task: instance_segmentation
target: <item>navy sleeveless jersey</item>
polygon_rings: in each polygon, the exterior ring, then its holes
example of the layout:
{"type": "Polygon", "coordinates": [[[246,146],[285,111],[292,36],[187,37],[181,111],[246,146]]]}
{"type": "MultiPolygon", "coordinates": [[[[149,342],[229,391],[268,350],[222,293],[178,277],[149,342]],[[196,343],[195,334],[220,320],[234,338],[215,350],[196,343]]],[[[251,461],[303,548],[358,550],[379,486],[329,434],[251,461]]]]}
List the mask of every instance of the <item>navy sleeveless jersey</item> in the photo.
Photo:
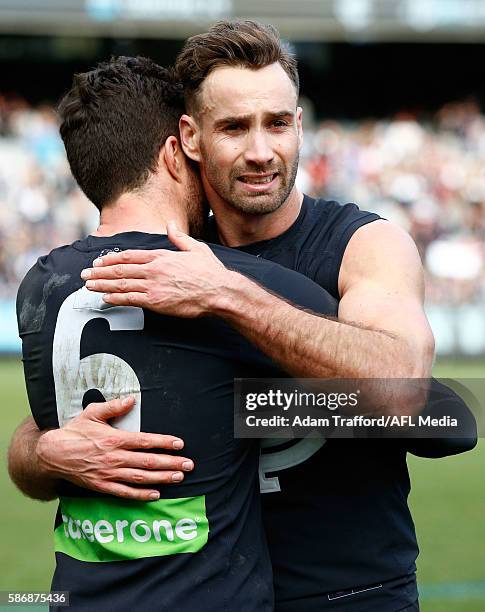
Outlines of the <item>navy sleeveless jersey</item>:
{"type": "MultiPolygon", "coordinates": [[[[397,440],[330,439],[316,444],[312,441],[305,461],[280,470],[274,468],[273,454],[279,453],[285,465],[291,465],[294,457],[301,457],[301,448],[296,450],[295,443],[263,449],[262,466],[266,477],[277,477],[281,491],[262,495],[265,527],[272,560],[275,584],[276,610],[283,612],[314,612],[333,608],[347,612],[393,612],[413,602],[417,596],[415,582],[407,577],[415,571],[415,561],[418,551],[413,523],[407,503],[410,486],[406,462],[406,447],[397,440]],[[403,576],[406,588],[366,590],[403,576]]],[[[345,248],[355,231],[362,226],[379,219],[378,215],[360,210],[355,204],[342,205],[333,201],[318,200],[305,196],[299,216],[288,230],[274,239],[244,246],[238,249],[284,265],[309,277],[338,299],[338,276],[345,248]]],[[[216,229],[212,221],[212,241],[216,229]]]]}
{"type": "MultiPolygon", "coordinates": [[[[406,460],[407,451],[425,457],[446,456],[470,450],[477,442],[476,422],[473,415],[458,394],[432,379],[426,410],[426,415],[439,416],[444,413],[459,417],[462,426],[457,438],[393,440],[333,439],[325,441],[311,440],[275,445],[275,441],[268,441],[261,457],[262,481],[277,478],[281,491],[263,494],[263,513],[274,573],[276,612],[318,612],[322,610],[338,610],[348,612],[396,612],[416,603],[415,561],[418,551],[414,527],[407,502],[410,486],[406,460]]],[[[316,200],[305,196],[299,216],[288,230],[274,239],[245,246],[240,249],[296,270],[312,279],[338,299],[338,276],[346,246],[357,228],[381,218],[376,214],[359,210],[355,204],[342,205],[333,201],[316,200]]],[[[212,219],[211,231],[213,240],[218,236],[212,219]]]]}
{"type": "MultiPolygon", "coordinates": [[[[115,425],[133,431],[169,433],[185,439],[184,453],[194,460],[196,468],[180,484],[160,487],[161,500],[145,503],[96,494],[66,483],[61,492],[54,533],[57,562],[52,589],[71,591],[71,610],[131,611],[140,608],[156,611],[272,611],[273,591],[270,561],[263,532],[258,481],[259,442],[233,439],[233,378],[284,375],[273,363],[222,321],[212,318],[186,319],[161,316],[138,308],[114,307],[104,304],[100,295],[85,290],[79,273],[101,254],[112,250],[174,248],[165,236],[131,232],[110,237],[91,237],[57,249],[39,260],[22,282],[16,301],[28,395],[34,417],[40,429],[58,427],[80,412],[89,401],[132,393],[137,401],[135,408],[115,425]]],[[[214,252],[226,264],[297,304],[321,313],[336,314],[336,301],[309,279],[273,263],[215,245],[214,252]]]]}

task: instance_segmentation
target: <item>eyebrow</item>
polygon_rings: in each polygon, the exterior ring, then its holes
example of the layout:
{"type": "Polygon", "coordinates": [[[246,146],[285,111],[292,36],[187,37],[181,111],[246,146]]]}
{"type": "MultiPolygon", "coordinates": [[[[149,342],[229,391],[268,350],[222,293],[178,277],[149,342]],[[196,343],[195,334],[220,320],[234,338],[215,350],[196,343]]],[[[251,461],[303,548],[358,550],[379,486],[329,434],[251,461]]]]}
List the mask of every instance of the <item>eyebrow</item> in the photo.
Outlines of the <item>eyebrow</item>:
{"type": "MultiPolygon", "coordinates": [[[[217,128],[233,123],[247,122],[251,119],[252,115],[241,115],[237,116],[235,115],[222,118],[214,122],[214,127],[217,128]]],[[[280,111],[264,113],[267,117],[276,118],[291,117],[292,119],[295,115],[295,111],[285,110],[280,111]]]]}

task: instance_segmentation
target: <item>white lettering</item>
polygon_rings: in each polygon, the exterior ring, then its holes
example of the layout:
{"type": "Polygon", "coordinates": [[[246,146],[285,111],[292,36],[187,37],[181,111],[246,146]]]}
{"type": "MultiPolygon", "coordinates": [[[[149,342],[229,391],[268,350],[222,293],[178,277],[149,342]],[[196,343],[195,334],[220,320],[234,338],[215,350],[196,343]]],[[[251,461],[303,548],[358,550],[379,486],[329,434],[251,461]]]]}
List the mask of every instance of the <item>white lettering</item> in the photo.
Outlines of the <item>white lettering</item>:
{"type": "Polygon", "coordinates": [[[294,417],[292,424],[293,427],[330,427],[330,419],[326,417],[318,418],[313,418],[309,416],[302,417],[298,415],[294,417]]]}
{"type": "Polygon", "coordinates": [[[136,520],[131,524],[130,528],[130,532],[133,538],[134,539],[139,542],[144,542],[148,541],[151,537],[151,532],[149,527],[145,521],[141,520],[136,520]],[[137,534],[137,527],[141,527],[144,531],[144,535],[137,534]]]}
{"type": "Polygon", "coordinates": [[[94,540],[93,529],[93,525],[91,521],[87,519],[82,522],[81,530],[82,528],[83,535],[88,541],[93,542],[94,540]]]}
{"type": "Polygon", "coordinates": [[[183,518],[177,521],[174,527],[168,519],[154,520],[151,526],[144,520],[135,520],[131,523],[127,520],[116,520],[114,526],[109,520],[99,520],[94,524],[90,519],[79,520],[62,514],[65,537],[75,539],[85,538],[90,542],[96,541],[102,544],[110,543],[115,539],[121,543],[126,541],[125,531],[127,527],[133,540],[141,543],[148,542],[152,537],[152,529],[154,538],[157,542],[161,542],[163,537],[169,542],[173,542],[176,537],[184,541],[192,540],[197,537],[198,527],[197,522],[190,518],[183,518]]]}
{"type": "Polygon", "coordinates": [[[63,514],[62,513],[62,518],[63,522],[64,532],[67,538],[69,538],[68,525],[68,517],[63,514]]]}
{"type": "Polygon", "coordinates": [[[116,535],[118,542],[123,542],[124,540],[124,528],[129,525],[128,521],[124,520],[117,520],[115,524],[116,528],[116,535]]]}
{"type": "Polygon", "coordinates": [[[98,520],[94,527],[94,536],[99,543],[107,543],[111,542],[114,538],[113,533],[113,527],[109,521],[105,520],[98,520]]]}
{"type": "Polygon", "coordinates": [[[178,521],[175,526],[175,532],[178,537],[183,540],[190,540],[194,539],[197,535],[197,524],[191,519],[185,518],[178,521]]]}
{"type": "Polygon", "coordinates": [[[160,527],[164,527],[166,537],[168,541],[174,541],[174,535],[173,528],[171,524],[168,520],[160,520],[158,521],[153,521],[153,530],[156,541],[161,541],[160,527]]]}
{"type": "Polygon", "coordinates": [[[81,534],[79,526],[73,519],[74,518],[70,517],[69,518],[68,526],[69,534],[73,539],[81,539],[81,534]]]}

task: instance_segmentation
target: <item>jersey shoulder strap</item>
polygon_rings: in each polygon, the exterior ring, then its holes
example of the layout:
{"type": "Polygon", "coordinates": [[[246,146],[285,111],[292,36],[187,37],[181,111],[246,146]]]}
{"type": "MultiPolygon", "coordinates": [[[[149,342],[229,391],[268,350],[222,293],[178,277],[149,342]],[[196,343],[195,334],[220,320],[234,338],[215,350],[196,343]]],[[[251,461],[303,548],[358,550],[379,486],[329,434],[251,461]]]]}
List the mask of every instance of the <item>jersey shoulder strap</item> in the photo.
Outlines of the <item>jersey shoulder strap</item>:
{"type": "Polygon", "coordinates": [[[308,251],[310,251],[309,266],[309,276],[315,280],[319,285],[326,288],[334,296],[339,298],[338,279],[341,265],[346,248],[354,233],[362,226],[382,218],[378,214],[362,210],[354,203],[341,204],[335,201],[317,200],[306,197],[307,211],[303,230],[307,235],[308,251]]]}

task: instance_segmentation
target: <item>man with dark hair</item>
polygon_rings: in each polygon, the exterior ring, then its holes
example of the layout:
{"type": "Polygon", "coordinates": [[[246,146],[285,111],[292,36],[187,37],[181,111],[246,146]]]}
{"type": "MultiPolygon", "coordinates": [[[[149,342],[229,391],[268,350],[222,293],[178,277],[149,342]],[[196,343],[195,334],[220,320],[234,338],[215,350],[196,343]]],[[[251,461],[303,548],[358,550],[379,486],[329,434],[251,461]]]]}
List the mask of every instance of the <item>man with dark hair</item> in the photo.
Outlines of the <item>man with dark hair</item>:
{"type": "MultiPolygon", "coordinates": [[[[176,61],[176,71],[184,85],[187,109],[180,122],[181,142],[187,156],[199,164],[202,182],[214,215],[210,239],[277,262],[309,276],[339,300],[339,321],[320,319],[296,309],[246,279],[229,278],[229,271],[206,264],[203,276],[192,270],[188,254],[204,259],[199,245],[181,233],[171,238],[187,254],[177,269],[166,263],[164,253],[150,253],[150,279],[141,287],[130,279],[130,271],[123,272],[123,286],[116,277],[116,265],[135,265],[142,256],[128,253],[103,257],[101,264],[83,273],[89,287],[104,294],[106,303],[143,305],[157,312],[193,316],[210,313],[224,319],[292,375],[311,377],[393,378],[429,377],[435,343],[423,309],[424,284],[420,259],[412,239],[401,229],[353,205],[313,199],[299,193],[294,184],[302,135],[302,110],[297,106],[298,84],[295,61],[272,28],[248,21],[218,23],[206,33],[189,38],[176,61]],[[200,306],[198,297],[210,286],[211,303],[200,306]]],[[[443,440],[440,451],[435,446],[395,440],[330,440],[315,446],[302,463],[300,448],[270,445],[262,459],[263,484],[272,483],[271,492],[263,496],[265,524],[275,575],[276,609],[283,612],[336,609],[389,612],[418,609],[415,569],[418,548],[407,501],[410,486],[405,457],[408,450],[425,455],[447,454],[474,447],[475,437],[456,446],[443,440]]],[[[382,385],[378,403],[388,415],[407,409],[389,402],[390,387],[382,385]]]]}
{"type": "MultiPolygon", "coordinates": [[[[297,309],[247,279],[215,264],[203,246],[174,228],[169,229],[170,239],[186,252],[169,257],[164,251],[132,252],[103,256],[96,266],[82,272],[89,288],[105,293],[105,303],[142,306],[164,314],[192,317],[213,314],[231,324],[288,372],[301,376],[368,378],[429,376],[434,343],[423,309],[423,280],[419,258],[412,240],[401,230],[354,205],[312,199],[297,192],[294,182],[302,136],[301,109],[297,106],[298,80],[295,61],[272,28],[247,21],[218,23],[207,33],[189,39],[177,61],[177,72],[184,82],[189,114],[183,115],[180,124],[182,146],[188,157],[199,164],[202,182],[215,216],[209,229],[212,240],[280,263],[309,276],[339,300],[339,321],[323,319],[297,309]]],[[[272,492],[264,496],[264,515],[275,574],[277,610],[288,612],[334,609],[393,612],[418,609],[415,576],[416,540],[406,498],[409,492],[406,451],[432,457],[462,451],[475,445],[475,437],[457,443],[423,444],[413,441],[331,440],[309,445],[269,446],[261,461],[263,486],[271,480],[272,492]]],[[[57,461],[55,449],[45,442],[44,433],[34,455],[57,461]]],[[[379,402],[389,414],[399,409],[388,402],[384,384],[379,402]]],[[[69,473],[69,457],[64,458],[59,474],[69,473]]],[[[98,464],[92,443],[88,454],[98,464]]],[[[86,486],[97,486],[92,477],[86,486]]]]}
{"type": "MultiPolygon", "coordinates": [[[[199,228],[204,217],[204,204],[197,175],[181,151],[177,134],[177,93],[169,73],[144,58],[119,58],[75,77],[73,86],[60,103],[61,133],[74,176],[85,193],[100,210],[100,225],[94,234],[40,258],[24,279],[18,291],[17,310],[28,396],[35,422],[40,429],[58,428],[77,420],[81,436],[91,433],[82,427],[83,406],[100,394],[106,400],[126,396],[134,398],[134,408],[112,424],[132,433],[131,448],[142,448],[131,468],[124,470],[123,480],[137,484],[143,477],[142,468],[150,469],[151,501],[127,500],[92,492],[61,479],[43,498],[60,496],[54,534],[57,561],[52,590],[69,592],[71,610],[173,610],[189,612],[222,610],[270,612],[274,607],[271,567],[262,526],[258,480],[259,443],[233,439],[233,379],[246,376],[282,376],[282,372],[266,357],[220,320],[208,318],[192,320],[155,315],[138,307],[107,307],[100,295],[85,289],[79,273],[101,255],[131,249],[163,249],[172,255],[176,254],[166,235],[169,217],[186,230],[199,228]],[[164,459],[149,451],[154,448],[182,448],[179,435],[198,466],[176,489],[159,487],[164,459]],[[159,432],[168,430],[177,436],[160,436],[159,432]]],[[[202,245],[213,264],[248,274],[257,282],[304,307],[333,314],[336,301],[307,278],[275,264],[223,247],[202,245]]],[[[108,420],[131,407],[131,402],[93,406],[89,408],[93,419],[108,420]]],[[[113,433],[107,465],[122,463],[126,452],[113,433]]],[[[120,488],[103,491],[123,494],[120,488]]],[[[202,306],[208,295],[200,296],[202,306]]],[[[45,488],[45,480],[35,485],[45,488]]]]}
{"type": "MultiPolygon", "coordinates": [[[[178,122],[183,108],[182,87],[175,79],[172,70],[162,68],[146,58],[119,58],[116,62],[101,63],[94,71],[74,75],[72,90],[59,102],[58,113],[61,119],[60,133],[65,145],[71,171],[87,197],[99,210],[113,203],[123,193],[142,188],[156,168],[161,147],[168,137],[177,134],[178,122]]],[[[201,201],[199,183],[192,171],[192,179],[186,182],[187,191],[184,207],[198,207],[201,201]]],[[[205,216],[197,209],[188,215],[190,221],[200,224],[205,216]]],[[[197,227],[195,231],[199,234],[201,228],[197,227]]]]}

